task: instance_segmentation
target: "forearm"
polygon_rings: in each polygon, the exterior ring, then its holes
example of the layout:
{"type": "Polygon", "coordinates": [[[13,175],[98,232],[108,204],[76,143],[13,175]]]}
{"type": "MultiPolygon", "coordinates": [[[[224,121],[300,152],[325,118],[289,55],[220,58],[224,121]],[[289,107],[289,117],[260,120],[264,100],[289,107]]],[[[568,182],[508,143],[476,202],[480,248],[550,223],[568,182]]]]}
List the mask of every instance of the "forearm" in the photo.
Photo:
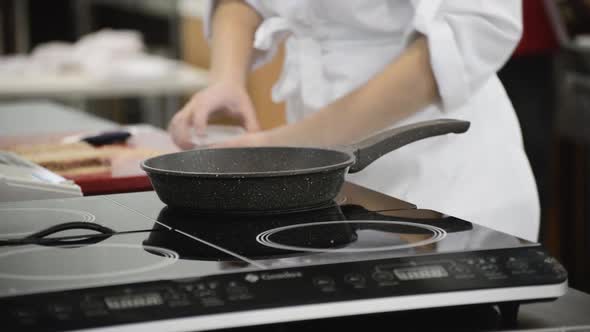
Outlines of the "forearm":
{"type": "Polygon", "coordinates": [[[308,145],[327,145],[348,144],[358,141],[367,136],[388,127],[438,100],[438,92],[434,76],[431,69],[427,41],[422,37],[414,42],[400,57],[392,62],[381,72],[363,86],[297,123],[278,128],[271,135],[276,136],[273,142],[308,145]]]}
{"type": "Polygon", "coordinates": [[[261,19],[254,9],[242,1],[238,0],[221,0],[218,4],[212,19],[211,59],[210,77],[212,82],[217,82],[221,81],[237,83],[245,86],[247,73],[249,69],[253,50],[253,40],[256,29],[260,23],[261,19]]]}

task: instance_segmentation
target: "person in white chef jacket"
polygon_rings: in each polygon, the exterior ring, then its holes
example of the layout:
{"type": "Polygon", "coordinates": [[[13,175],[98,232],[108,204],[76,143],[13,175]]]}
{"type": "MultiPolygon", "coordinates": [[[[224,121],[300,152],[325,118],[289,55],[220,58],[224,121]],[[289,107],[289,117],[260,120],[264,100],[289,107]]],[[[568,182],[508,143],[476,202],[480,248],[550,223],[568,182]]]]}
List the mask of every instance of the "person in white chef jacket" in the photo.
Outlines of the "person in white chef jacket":
{"type": "Polygon", "coordinates": [[[347,180],[414,203],[421,207],[437,210],[533,241],[538,239],[540,209],[536,185],[523,145],[519,123],[509,99],[496,73],[510,56],[520,39],[522,31],[522,4],[519,0],[222,0],[210,2],[204,30],[211,43],[212,61],[209,87],[195,95],[172,120],[169,129],[175,141],[182,147],[192,148],[191,135],[193,129],[200,135],[205,133],[209,114],[221,110],[240,116],[248,133],[223,144],[227,146],[300,145],[328,146],[351,143],[385,129],[419,121],[440,118],[462,119],[472,123],[466,134],[435,137],[410,144],[383,157],[362,172],[347,176],[347,180]],[[272,90],[273,101],[286,101],[288,124],[271,130],[260,131],[251,101],[246,91],[246,74],[272,58],[283,39],[286,47],[285,64],[280,78],[272,90]]]}

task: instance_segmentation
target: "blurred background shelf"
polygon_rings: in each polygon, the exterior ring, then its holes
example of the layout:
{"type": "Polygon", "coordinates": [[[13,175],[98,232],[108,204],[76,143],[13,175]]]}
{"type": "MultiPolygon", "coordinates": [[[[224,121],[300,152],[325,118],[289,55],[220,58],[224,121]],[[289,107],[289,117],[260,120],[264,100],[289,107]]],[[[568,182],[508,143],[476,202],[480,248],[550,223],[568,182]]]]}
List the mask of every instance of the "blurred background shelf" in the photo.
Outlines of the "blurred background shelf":
{"type": "Polygon", "coordinates": [[[206,70],[180,64],[176,71],[171,75],[162,78],[137,81],[102,81],[86,75],[56,75],[21,77],[0,76],[0,98],[67,98],[73,96],[78,96],[84,98],[143,97],[170,95],[187,95],[206,87],[208,83],[206,70]]]}

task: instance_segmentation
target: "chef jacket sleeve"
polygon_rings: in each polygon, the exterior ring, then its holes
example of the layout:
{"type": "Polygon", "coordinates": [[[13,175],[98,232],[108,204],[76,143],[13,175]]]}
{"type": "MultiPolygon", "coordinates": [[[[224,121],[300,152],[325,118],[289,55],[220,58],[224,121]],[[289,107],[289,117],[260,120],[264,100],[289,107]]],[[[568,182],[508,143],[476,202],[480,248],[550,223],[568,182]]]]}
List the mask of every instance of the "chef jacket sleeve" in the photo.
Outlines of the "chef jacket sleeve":
{"type": "Polygon", "coordinates": [[[415,12],[412,24],[412,32],[419,32],[427,37],[430,55],[431,66],[439,89],[443,110],[450,110],[461,106],[498,71],[511,55],[520,40],[522,32],[522,4],[520,0],[412,0],[415,12]]]}
{"type": "MultiPolygon", "coordinates": [[[[268,51],[264,51],[256,49],[254,49],[253,56],[253,64],[252,68],[255,69],[271,60],[278,51],[278,47],[277,43],[274,43],[268,51]]],[[[210,40],[211,36],[211,29],[212,19],[215,8],[217,4],[217,0],[205,0],[205,13],[203,22],[204,26],[204,34],[207,40],[210,40]]],[[[263,17],[270,15],[270,14],[267,8],[265,8],[259,0],[242,0],[259,13],[263,17]]]]}

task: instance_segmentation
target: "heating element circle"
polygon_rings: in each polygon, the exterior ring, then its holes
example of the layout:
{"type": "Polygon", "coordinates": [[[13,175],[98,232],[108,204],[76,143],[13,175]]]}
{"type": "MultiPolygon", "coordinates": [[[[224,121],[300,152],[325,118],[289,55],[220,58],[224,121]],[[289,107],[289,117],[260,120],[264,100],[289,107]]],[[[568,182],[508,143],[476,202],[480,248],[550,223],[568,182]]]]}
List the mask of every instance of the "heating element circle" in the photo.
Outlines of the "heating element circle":
{"type": "Polygon", "coordinates": [[[0,253],[0,278],[36,281],[52,281],[98,279],[117,277],[153,271],[163,268],[175,263],[179,257],[177,253],[171,250],[159,247],[128,244],[97,244],[90,246],[82,247],[76,246],[40,247],[31,247],[0,253]],[[61,261],[65,265],[54,267],[40,264],[39,271],[28,271],[14,272],[19,269],[18,261],[23,258],[22,255],[32,255],[29,259],[36,258],[41,261],[46,259],[45,255],[60,255],[62,259],[58,261],[54,256],[51,262],[61,261]],[[89,261],[83,250],[93,250],[96,255],[97,250],[102,250],[101,255],[108,255],[113,257],[113,265],[108,267],[112,271],[103,273],[105,267],[95,266],[97,262],[89,261]],[[126,259],[124,250],[132,250],[131,254],[133,259],[126,259]],[[47,273],[47,269],[55,268],[61,273],[47,273]],[[92,269],[96,268],[98,272],[85,272],[84,268],[92,269]],[[150,252],[146,255],[140,255],[144,252],[150,252]],[[81,258],[77,261],[75,255],[81,258]],[[6,261],[12,258],[14,262],[6,261]],[[133,268],[133,264],[139,265],[133,268]]]}
{"type": "Polygon", "coordinates": [[[0,237],[6,238],[21,237],[29,235],[34,233],[49,226],[69,222],[95,222],[96,216],[86,211],[58,208],[0,208],[0,219],[5,223],[18,219],[18,224],[11,224],[11,229],[17,229],[18,231],[13,230],[9,233],[2,230],[2,225],[0,225],[0,237]]]}
{"type": "Polygon", "coordinates": [[[372,252],[396,250],[413,248],[427,245],[435,243],[446,237],[447,233],[444,229],[431,225],[408,222],[396,221],[368,220],[355,220],[353,221],[339,221],[317,222],[285,226],[268,230],[257,235],[256,239],[259,243],[272,248],[295,251],[324,253],[326,252],[349,253],[372,252]],[[348,247],[338,248],[317,248],[283,244],[274,241],[270,238],[285,231],[309,227],[313,227],[329,225],[335,225],[338,224],[377,224],[393,226],[415,227],[423,232],[425,230],[429,232],[429,237],[410,243],[380,246],[369,248],[352,248],[348,247]]]}

